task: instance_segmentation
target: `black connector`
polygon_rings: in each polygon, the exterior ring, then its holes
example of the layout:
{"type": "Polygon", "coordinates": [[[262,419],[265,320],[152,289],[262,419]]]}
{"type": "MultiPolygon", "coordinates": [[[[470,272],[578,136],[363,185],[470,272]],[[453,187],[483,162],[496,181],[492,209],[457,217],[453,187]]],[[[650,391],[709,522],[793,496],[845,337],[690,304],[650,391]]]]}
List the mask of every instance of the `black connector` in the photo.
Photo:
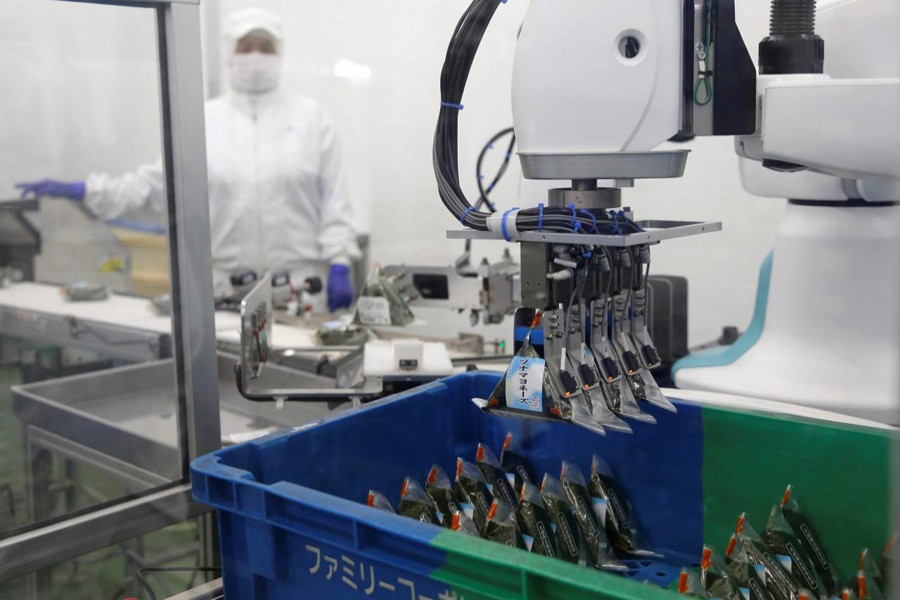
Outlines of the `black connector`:
{"type": "Polygon", "coordinates": [[[599,384],[594,371],[588,364],[582,364],[577,367],[585,388],[585,389],[589,389],[599,384]]]}
{"type": "Polygon", "coordinates": [[[617,363],[616,360],[610,357],[606,357],[601,360],[601,366],[608,382],[612,382],[615,381],[621,377],[621,372],[617,363]]]}
{"type": "Polygon", "coordinates": [[[230,281],[233,287],[240,287],[249,285],[257,281],[258,277],[254,271],[246,271],[248,272],[230,275],[230,281]]]}
{"type": "Polygon", "coordinates": [[[573,375],[567,371],[560,371],[560,378],[567,396],[570,396],[574,394],[578,391],[579,387],[577,382],[573,375]]]}
{"type": "Polygon", "coordinates": [[[661,364],[661,360],[656,348],[648,344],[643,346],[642,352],[645,362],[650,368],[654,368],[660,364],[661,364]]]}
{"type": "Polygon", "coordinates": [[[271,282],[272,287],[279,287],[286,286],[290,284],[290,274],[286,271],[282,271],[272,275],[271,282]]]}
{"type": "Polygon", "coordinates": [[[640,363],[637,357],[632,351],[626,351],[622,354],[622,358],[625,364],[625,368],[628,375],[634,375],[640,371],[641,367],[640,363]]]}

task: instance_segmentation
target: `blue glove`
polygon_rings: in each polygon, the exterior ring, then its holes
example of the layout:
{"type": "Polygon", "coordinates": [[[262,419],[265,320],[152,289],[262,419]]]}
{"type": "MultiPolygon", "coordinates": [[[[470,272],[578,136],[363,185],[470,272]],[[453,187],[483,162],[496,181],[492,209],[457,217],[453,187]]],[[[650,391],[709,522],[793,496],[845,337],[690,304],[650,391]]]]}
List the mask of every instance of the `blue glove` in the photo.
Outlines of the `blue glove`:
{"type": "Polygon", "coordinates": [[[350,267],[342,264],[333,264],[331,266],[327,286],[327,297],[329,311],[334,312],[341,308],[350,308],[353,298],[353,289],[349,277],[350,267]]]}
{"type": "Polygon", "coordinates": [[[23,196],[30,193],[36,196],[46,196],[67,198],[80,201],[85,199],[85,181],[65,182],[49,179],[39,181],[31,182],[22,182],[14,185],[21,190],[23,196]]]}

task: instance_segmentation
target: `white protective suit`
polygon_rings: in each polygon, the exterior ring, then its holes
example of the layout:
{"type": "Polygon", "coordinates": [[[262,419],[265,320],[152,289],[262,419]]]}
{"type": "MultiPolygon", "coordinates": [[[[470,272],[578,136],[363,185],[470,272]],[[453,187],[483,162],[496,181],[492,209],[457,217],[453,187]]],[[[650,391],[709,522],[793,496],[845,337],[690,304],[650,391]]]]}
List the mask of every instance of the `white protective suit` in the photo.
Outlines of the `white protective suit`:
{"type": "MultiPolygon", "coordinates": [[[[249,93],[233,90],[206,103],[206,123],[212,256],[216,293],[227,291],[230,274],[246,271],[290,271],[295,284],[312,275],[321,277],[324,285],[330,263],[348,263],[360,254],[342,170],[341,150],[332,123],[314,100],[283,94],[276,88],[264,93],[249,93]]],[[[99,217],[109,219],[148,204],[161,211],[165,209],[164,179],[160,162],[120,176],[93,174],[86,179],[85,205],[99,217]]],[[[280,30],[273,27],[271,13],[248,8],[230,21],[227,36],[232,52],[237,39],[254,30],[264,30],[280,41],[280,30]]]]}

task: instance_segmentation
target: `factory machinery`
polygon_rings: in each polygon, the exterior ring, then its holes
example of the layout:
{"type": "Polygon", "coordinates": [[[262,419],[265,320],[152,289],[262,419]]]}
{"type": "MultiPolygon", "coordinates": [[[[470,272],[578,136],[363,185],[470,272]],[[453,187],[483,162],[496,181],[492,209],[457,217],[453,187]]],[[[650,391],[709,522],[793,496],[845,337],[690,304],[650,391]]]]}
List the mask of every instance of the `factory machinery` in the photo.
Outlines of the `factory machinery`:
{"type": "MultiPolygon", "coordinates": [[[[747,190],[762,195],[786,197],[810,211],[800,234],[794,215],[792,239],[776,248],[771,297],[776,312],[759,344],[776,364],[731,364],[725,379],[738,385],[703,385],[687,363],[678,378],[693,387],[798,401],[816,401],[823,386],[852,405],[860,385],[890,407],[896,345],[889,325],[899,294],[885,286],[864,301],[871,308],[866,315],[856,310],[860,291],[885,281],[864,256],[868,251],[892,261],[898,250],[896,224],[878,221],[896,215],[898,138],[878,131],[897,131],[900,81],[867,68],[866,79],[833,79],[824,73],[825,41],[815,33],[815,0],[773,0],[769,35],[759,45],[759,76],[739,33],[732,0],[641,0],[627,3],[610,0],[533,0],[521,31],[513,75],[513,114],[521,164],[526,179],[571,180],[571,187],[551,190],[546,204],[491,213],[479,211],[468,201],[459,184],[458,124],[468,74],[484,32],[501,3],[496,0],[474,0],[462,18],[449,45],[441,80],[442,101],[433,150],[434,168],[443,204],[466,229],[449,233],[450,238],[503,239],[521,246],[521,326],[536,312],[542,313],[543,357],[554,387],[568,397],[586,396],[583,406],[606,407],[620,417],[643,418],[637,400],[671,408],[649,373],[659,358],[645,326],[646,284],[652,245],[664,240],[720,230],[721,224],[638,220],[622,207],[622,194],[639,179],[681,177],[689,151],[659,149],[667,140],[682,141],[697,135],[734,135],[747,190]],[[829,234],[853,221],[852,242],[839,249],[839,259],[823,263],[819,256],[835,257],[829,234]],[[844,385],[822,380],[822,373],[846,373],[844,385]],[[835,310],[848,316],[850,323],[824,322],[835,310]],[[791,390],[779,396],[772,389],[791,390]]],[[[828,18],[854,24],[877,15],[891,23],[888,3],[859,1],[833,6],[828,18]]],[[[837,53],[849,52],[847,35],[837,53]]]]}
{"type": "MultiPolygon", "coordinates": [[[[816,0],[772,0],[770,34],[759,45],[759,74],[736,25],[733,0],[601,0],[532,0],[517,45],[512,92],[515,135],[525,178],[570,181],[571,186],[551,190],[545,204],[486,213],[466,198],[459,177],[458,125],[468,75],[484,33],[502,1],[473,0],[453,33],[441,77],[441,104],[432,154],[441,201],[465,229],[447,232],[450,239],[502,240],[518,244],[522,255],[464,273],[458,266],[431,272],[413,268],[414,289],[430,291],[421,301],[462,306],[452,300],[467,297],[474,316],[480,307],[486,322],[496,322],[514,309],[506,299],[521,296],[516,319],[518,345],[542,315],[531,340],[540,352],[553,387],[608,428],[628,430],[621,418],[649,419],[640,402],[674,410],[650,373],[661,361],[646,326],[651,247],[666,240],[719,231],[722,223],[642,220],[623,204],[623,195],[643,179],[681,177],[690,151],[671,144],[702,136],[734,136],[744,187],[753,193],[790,199],[790,209],[777,239],[772,272],[760,290],[763,317],[722,357],[690,357],[674,367],[678,386],[822,406],[871,418],[891,419],[897,349],[894,315],[900,290],[870,258],[877,255],[888,266],[900,258],[896,199],[900,196],[899,137],[880,133],[898,130],[900,91],[895,52],[863,63],[850,59],[858,33],[896,22],[897,8],[885,0],[835,2],[820,11],[834,38],[834,76],[826,74],[825,40],[816,33],[816,0]],[[825,379],[827,372],[846,376],[825,379]]],[[[247,355],[265,355],[249,321],[247,355]]],[[[260,362],[246,360],[243,382],[259,372],[260,362]]],[[[898,41],[886,31],[873,42],[883,49],[898,41]]],[[[380,384],[369,381],[350,395],[366,397],[380,384]]],[[[406,267],[392,267],[387,274],[402,280],[406,267]]],[[[256,397],[273,396],[264,389],[256,397]]]]}

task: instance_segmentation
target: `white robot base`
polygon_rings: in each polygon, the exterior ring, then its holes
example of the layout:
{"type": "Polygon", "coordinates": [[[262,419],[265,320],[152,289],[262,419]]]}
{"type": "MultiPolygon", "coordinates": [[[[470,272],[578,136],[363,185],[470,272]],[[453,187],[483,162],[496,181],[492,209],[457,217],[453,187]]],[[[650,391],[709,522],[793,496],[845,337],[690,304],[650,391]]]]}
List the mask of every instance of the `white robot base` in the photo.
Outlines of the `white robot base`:
{"type": "Polygon", "coordinates": [[[898,372],[900,368],[900,284],[896,277],[900,264],[900,206],[880,206],[814,205],[810,203],[792,203],[778,231],[769,280],[761,276],[761,290],[754,321],[743,338],[720,354],[694,355],[675,365],[673,372],[678,388],[728,393],[798,404],[891,424],[898,424],[898,372]]]}

